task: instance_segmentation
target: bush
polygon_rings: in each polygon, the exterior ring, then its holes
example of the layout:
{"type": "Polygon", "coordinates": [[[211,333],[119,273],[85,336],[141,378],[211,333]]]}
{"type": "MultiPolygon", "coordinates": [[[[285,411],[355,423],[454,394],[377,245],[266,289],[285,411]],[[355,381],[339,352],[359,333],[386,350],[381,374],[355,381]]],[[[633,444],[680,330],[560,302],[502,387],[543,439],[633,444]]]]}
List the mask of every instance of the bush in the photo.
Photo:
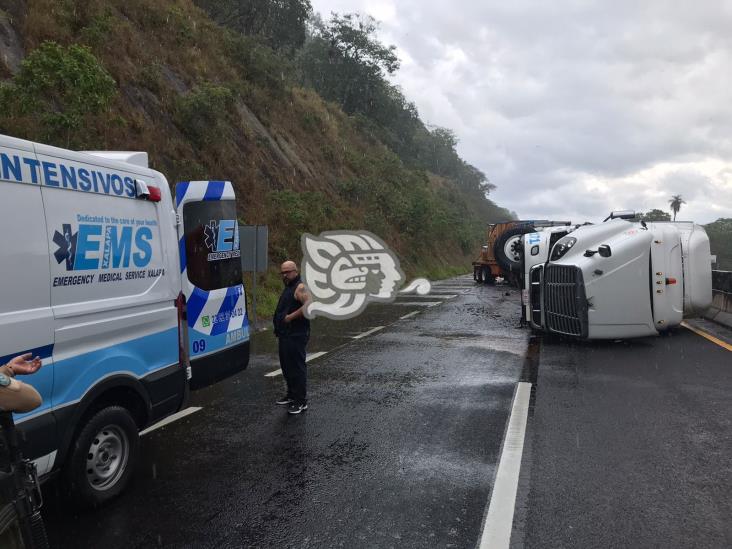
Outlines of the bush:
{"type": "Polygon", "coordinates": [[[223,141],[225,124],[230,110],[234,103],[234,94],[230,89],[210,83],[203,83],[195,88],[189,93],[178,100],[176,114],[178,123],[184,133],[190,137],[197,145],[203,146],[223,141]]]}
{"type": "Polygon", "coordinates": [[[7,117],[26,117],[41,125],[41,134],[53,141],[64,138],[68,146],[71,133],[81,128],[85,116],[98,113],[106,108],[117,93],[116,82],[87,46],[71,45],[65,48],[54,42],[44,42],[23,61],[19,72],[10,84],[6,84],[2,93],[7,110],[3,114],[7,117]]]}

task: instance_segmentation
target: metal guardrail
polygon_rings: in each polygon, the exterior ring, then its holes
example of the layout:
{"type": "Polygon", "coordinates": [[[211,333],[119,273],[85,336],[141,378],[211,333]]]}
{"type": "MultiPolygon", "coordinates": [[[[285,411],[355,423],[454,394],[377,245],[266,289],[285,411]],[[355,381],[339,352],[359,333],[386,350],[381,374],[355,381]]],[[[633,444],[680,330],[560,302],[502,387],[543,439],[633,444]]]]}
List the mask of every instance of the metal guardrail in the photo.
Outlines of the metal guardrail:
{"type": "Polygon", "coordinates": [[[712,270],[712,285],[714,290],[732,294],[732,271],[712,270]]]}
{"type": "Polygon", "coordinates": [[[704,316],[709,319],[732,328],[732,271],[712,270],[713,300],[712,305],[707,311],[704,316]]]}

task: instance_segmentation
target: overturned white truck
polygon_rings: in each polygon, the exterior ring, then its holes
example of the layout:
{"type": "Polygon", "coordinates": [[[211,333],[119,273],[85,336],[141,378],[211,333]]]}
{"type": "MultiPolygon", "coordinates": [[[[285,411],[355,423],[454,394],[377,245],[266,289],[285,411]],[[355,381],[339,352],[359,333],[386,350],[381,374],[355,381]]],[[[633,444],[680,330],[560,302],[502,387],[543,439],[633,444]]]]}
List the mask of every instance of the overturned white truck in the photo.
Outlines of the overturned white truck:
{"type": "Polygon", "coordinates": [[[602,224],[552,228],[523,236],[524,286],[522,297],[525,318],[535,330],[587,339],[615,339],[656,335],[681,323],[684,318],[700,315],[712,304],[711,266],[713,259],[710,253],[709,239],[703,227],[691,222],[634,222],[634,212],[613,212],[602,224]]]}

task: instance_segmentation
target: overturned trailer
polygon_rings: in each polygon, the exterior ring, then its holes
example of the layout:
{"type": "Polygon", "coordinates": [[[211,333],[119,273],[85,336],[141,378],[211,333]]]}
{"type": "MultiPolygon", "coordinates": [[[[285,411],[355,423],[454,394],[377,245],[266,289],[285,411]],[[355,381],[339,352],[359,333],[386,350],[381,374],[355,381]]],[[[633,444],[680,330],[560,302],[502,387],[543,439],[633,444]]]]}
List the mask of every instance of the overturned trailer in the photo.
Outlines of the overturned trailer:
{"type": "Polygon", "coordinates": [[[680,324],[684,318],[701,315],[712,303],[711,267],[713,259],[710,253],[709,239],[703,227],[692,222],[636,222],[634,212],[614,212],[601,224],[530,233],[523,236],[523,257],[524,269],[522,298],[525,319],[535,330],[587,339],[605,339],[628,338],[655,335],[680,324]]]}

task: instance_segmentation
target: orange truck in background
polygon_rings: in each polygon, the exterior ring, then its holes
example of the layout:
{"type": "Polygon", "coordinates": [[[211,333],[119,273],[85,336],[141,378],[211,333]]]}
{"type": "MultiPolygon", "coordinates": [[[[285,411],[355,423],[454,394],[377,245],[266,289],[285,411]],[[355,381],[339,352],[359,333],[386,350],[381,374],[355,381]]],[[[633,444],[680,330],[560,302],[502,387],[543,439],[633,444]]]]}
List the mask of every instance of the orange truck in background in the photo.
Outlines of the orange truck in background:
{"type": "Polygon", "coordinates": [[[494,224],[489,224],[487,228],[486,243],[482,247],[478,258],[473,262],[474,272],[474,280],[479,283],[495,284],[497,278],[501,277],[516,287],[521,287],[523,248],[522,235],[546,228],[562,225],[570,225],[570,221],[524,220],[515,220],[494,224]]]}

